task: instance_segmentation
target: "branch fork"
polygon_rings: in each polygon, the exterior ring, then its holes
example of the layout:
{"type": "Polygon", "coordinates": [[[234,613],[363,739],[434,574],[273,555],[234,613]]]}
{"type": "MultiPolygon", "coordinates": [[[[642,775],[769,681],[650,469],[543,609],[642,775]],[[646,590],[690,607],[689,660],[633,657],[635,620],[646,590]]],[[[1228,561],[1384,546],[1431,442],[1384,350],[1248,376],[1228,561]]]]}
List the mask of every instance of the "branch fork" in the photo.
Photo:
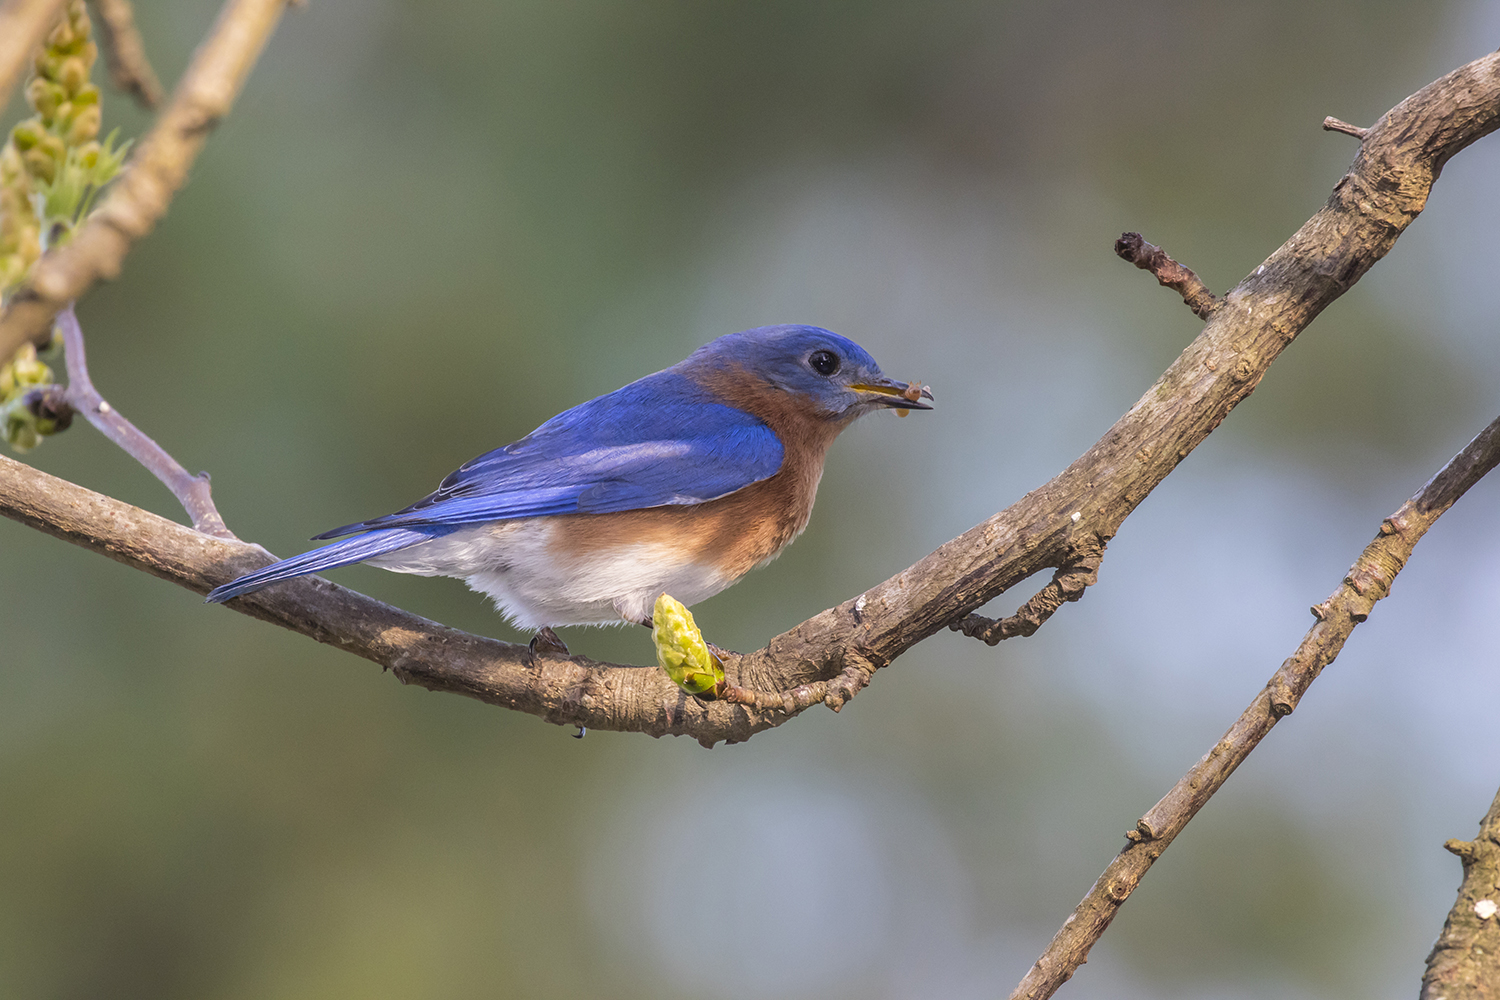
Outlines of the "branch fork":
{"type": "Polygon", "coordinates": [[[160,446],[104,400],[92,383],[87,366],[83,334],[71,303],[57,317],[57,328],[61,334],[69,383],[59,400],[73,411],[80,413],[102,433],[159,479],[176,497],[190,517],[196,530],[221,538],[234,538],[213,503],[208,473],[191,474],[160,446]]]}

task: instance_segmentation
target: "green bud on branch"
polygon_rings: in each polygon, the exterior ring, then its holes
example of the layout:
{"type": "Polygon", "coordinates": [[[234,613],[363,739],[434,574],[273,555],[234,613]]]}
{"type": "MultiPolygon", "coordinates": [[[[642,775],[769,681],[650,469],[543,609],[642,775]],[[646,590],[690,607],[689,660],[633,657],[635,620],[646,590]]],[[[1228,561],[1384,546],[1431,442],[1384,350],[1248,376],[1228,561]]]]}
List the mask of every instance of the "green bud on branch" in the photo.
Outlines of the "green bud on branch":
{"type": "Polygon", "coordinates": [[[657,650],[658,662],[673,682],[693,695],[717,694],[724,684],[723,665],[709,649],[689,610],[669,595],[662,593],[654,604],[652,636],[657,650]]]}

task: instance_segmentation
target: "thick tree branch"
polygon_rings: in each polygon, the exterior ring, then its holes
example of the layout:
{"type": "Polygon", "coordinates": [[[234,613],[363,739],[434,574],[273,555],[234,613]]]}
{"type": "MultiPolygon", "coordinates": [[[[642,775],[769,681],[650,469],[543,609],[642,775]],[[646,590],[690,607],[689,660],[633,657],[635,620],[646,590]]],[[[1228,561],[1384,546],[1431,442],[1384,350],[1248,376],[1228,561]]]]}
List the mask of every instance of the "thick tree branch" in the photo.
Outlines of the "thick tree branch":
{"type": "Polygon", "coordinates": [[[28,340],[41,345],[49,335],[53,318],[65,304],[81,297],[97,280],[116,276],[131,245],[151,231],[186,178],[210,131],[228,112],[289,0],[228,0],[211,32],[199,49],[154,127],[137,146],[121,177],[69,242],[46,253],[0,315],[0,358],[8,358],[28,340]]]}
{"type": "Polygon", "coordinates": [[[144,45],[135,23],[133,8],[129,0],[92,0],[103,29],[101,33],[112,81],[116,88],[131,95],[139,105],[147,109],[155,109],[162,97],[162,87],[146,55],[144,45]]]}
{"type": "Polygon", "coordinates": [[[1312,682],[1338,654],[1356,625],[1366,620],[1375,603],[1386,596],[1419,539],[1458,498],[1500,462],[1500,421],[1498,417],[1414,496],[1380,525],[1379,532],[1352,566],[1341,585],[1325,602],[1312,608],[1316,621],[1292,656],[1288,658],[1225,735],[1127,834],[1129,843],[1107,867],[1012,994],[1012,1000],[1045,1000],[1073,975],[1153,863],[1279,720],[1292,712],[1312,682]]]}
{"type": "MultiPolygon", "coordinates": [[[[639,730],[655,735],[691,734],[707,741],[749,737],[742,709],[725,702],[705,702],[687,695],[656,668],[616,667],[582,658],[534,657],[528,647],[471,635],[421,618],[315,577],[304,577],[228,603],[228,607],[360,655],[392,670],[400,679],[538,715],[559,724],[578,724],[589,728],[639,730]]],[[[259,546],[235,540],[215,538],[0,456],[0,511],[14,519],[200,593],[274,560],[259,546]]]]}
{"type": "Polygon", "coordinates": [[[1443,846],[1462,860],[1464,878],[1455,904],[1429,957],[1420,995],[1421,1000],[1495,1000],[1500,997],[1500,794],[1496,796],[1474,841],[1450,840],[1443,846]]]}
{"type": "MultiPolygon", "coordinates": [[[[284,625],[390,666],[407,681],[533,712],[553,721],[595,728],[690,734],[705,743],[742,739],[777,725],[817,700],[840,707],[899,653],[967,616],[1035,571],[1066,566],[1081,552],[1104,545],[1134,508],[1251,392],[1285,345],[1384,255],[1423,207],[1432,183],[1449,157],[1500,125],[1500,54],[1489,55],[1449,74],[1401,103],[1372,128],[1351,167],[1323,209],[1224,298],[1202,331],[1149,391],[1086,453],[1056,478],[892,578],[780,635],[759,651],[725,661],[730,683],[748,691],[781,694],[756,695],[753,704],[704,703],[670,687],[657,670],[595,664],[582,658],[534,662],[528,650],[445,630],[319,581],[291,581],[229,603],[231,607],[284,625]]],[[[0,511],[203,592],[269,560],[254,547],[206,540],[180,526],[7,462],[0,466],[0,511]],[[59,505],[54,495],[90,498],[87,506],[59,505]],[[122,538],[115,527],[128,519],[138,533],[122,538]]]]}
{"type": "MultiPolygon", "coordinates": [[[[15,86],[22,78],[47,34],[60,18],[66,0],[5,0],[0,6],[0,109],[6,105],[15,86]]],[[[12,352],[0,352],[5,357],[9,357],[12,352]]]]}

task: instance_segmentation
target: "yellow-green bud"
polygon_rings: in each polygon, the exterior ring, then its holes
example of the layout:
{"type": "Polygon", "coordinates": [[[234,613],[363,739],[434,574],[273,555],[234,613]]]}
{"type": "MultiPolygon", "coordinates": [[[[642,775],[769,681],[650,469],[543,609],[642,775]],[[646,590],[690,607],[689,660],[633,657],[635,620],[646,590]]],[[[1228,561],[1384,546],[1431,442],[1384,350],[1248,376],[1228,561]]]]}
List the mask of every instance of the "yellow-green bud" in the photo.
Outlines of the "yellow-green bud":
{"type": "Polygon", "coordinates": [[[37,54],[34,64],[35,76],[55,82],[59,76],[62,61],[65,57],[52,48],[45,48],[37,54]]]}
{"type": "Polygon", "coordinates": [[[72,55],[62,61],[55,78],[69,93],[75,93],[87,83],[90,68],[80,55],[72,55]]]}
{"type": "Polygon", "coordinates": [[[97,135],[102,121],[102,110],[97,103],[79,108],[67,128],[64,136],[68,145],[78,145],[93,140],[97,135]]]}
{"type": "Polygon", "coordinates": [[[87,43],[91,35],[91,24],[83,0],[72,0],[61,21],[49,34],[46,41],[46,49],[50,51],[64,51],[75,50],[87,43]]]}
{"type": "Polygon", "coordinates": [[[664,593],[656,599],[653,611],[653,636],[659,663],[672,681],[685,690],[694,695],[716,692],[724,682],[723,666],[708,648],[689,610],[669,595],[664,593]]]}
{"type": "Polygon", "coordinates": [[[28,403],[26,392],[36,386],[47,385],[55,381],[51,369],[38,359],[35,347],[28,343],[22,347],[10,361],[0,367],[0,433],[15,450],[23,452],[35,447],[39,442],[41,436],[53,433],[66,426],[68,419],[60,421],[51,416],[40,416],[28,403]]]}
{"type": "Polygon", "coordinates": [[[26,452],[36,447],[40,440],[35,418],[26,407],[16,402],[0,407],[0,416],[3,416],[3,429],[3,435],[8,444],[17,452],[26,452]]]}
{"type": "Polygon", "coordinates": [[[22,122],[15,125],[12,131],[12,140],[18,150],[23,152],[37,145],[40,140],[39,122],[33,118],[22,122]]]}
{"type": "Polygon", "coordinates": [[[26,86],[26,96],[28,101],[44,118],[50,118],[55,112],[59,105],[66,100],[67,94],[61,86],[42,76],[36,76],[26,86]]]}
{"type": "Polygon", "coordinates": [[[66,17],[53,29],[46,39],[46,48],[51,51],[66,50],[77,43],[78,38],[71,22],[71,17],[66,17]]]}
{"type": "Polygon", "coordinates": [[[49,153],[48,149],[40,145],[24,153],[23,159],[27,172],[32,178],[50,183],[55,178],[59,164],[59,160],[49,153]]]}
{"type": "Polygon", "coordinates": [[[31,184],[20,155],[11,143],[0,148],[0,273],[0,291],[16,283],[12,278],[12,270],[18,267],[22,275],[40,253],[39,240],[40,229],[30,200],[31,184]]]}
{"type": "Polygon", "coordinates": [[[53,373],[49,367],[38,359],[35,346],[27,342],[9,362],[0,367],[0,401],[7,402],[33,386],[50,384],[55,381],[53,373]]]}

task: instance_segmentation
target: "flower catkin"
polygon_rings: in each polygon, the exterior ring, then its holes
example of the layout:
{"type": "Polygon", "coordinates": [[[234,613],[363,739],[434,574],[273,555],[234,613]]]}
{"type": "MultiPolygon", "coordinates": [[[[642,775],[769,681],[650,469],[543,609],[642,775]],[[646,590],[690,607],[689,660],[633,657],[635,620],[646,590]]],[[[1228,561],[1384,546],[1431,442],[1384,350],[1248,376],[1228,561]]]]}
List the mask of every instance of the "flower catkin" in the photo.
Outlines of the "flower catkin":
{"type": "Polygon", "coordinates": [[[34,62],[34,73],[24,90],[35,115],[16,124],[0,152],[0,297],[21,283],[41,253],[41,223],[32,200],[42,184],[53,184],[68,163],[70,150],[77,163],[90,164],[98,161],[101,147],[97,140],[101,122],[100,89],[89,81],[98,52],[84,0],[72,0],[57,26],[48,35],[34,62]]]}

